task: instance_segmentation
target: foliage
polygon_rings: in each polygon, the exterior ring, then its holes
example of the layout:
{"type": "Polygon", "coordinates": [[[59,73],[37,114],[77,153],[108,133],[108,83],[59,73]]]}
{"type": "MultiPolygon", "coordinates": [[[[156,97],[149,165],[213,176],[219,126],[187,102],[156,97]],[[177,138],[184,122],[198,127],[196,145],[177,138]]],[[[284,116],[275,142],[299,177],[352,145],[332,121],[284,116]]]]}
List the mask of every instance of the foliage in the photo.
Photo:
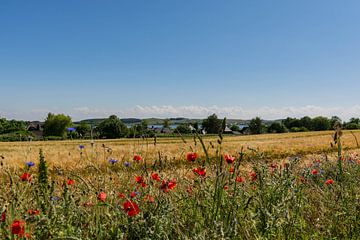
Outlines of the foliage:
{"type": "Polygon", "coordinates": [[[182,134],[190,134],[192,132],[189,124],[180,124],[176,127],[175,132],[178,132],[182,134]]]}
{"type": "Polygon", "coordinates": [[[203,130],[204,128],[206,132],[210,134],[218,134],[222,129],[222,120],[218,118],[216,114],[213,114],[207,117],[207,118],[203,120],[202,124],[203,130]]]}
{"type": "Polygon", "coordinates": [[[170,119],[164,119],[163,124],[163,128],[169,128],[170,127],[170,123],[171,123],[170,119]]]}
{"type": "Polygon", "coordinates": [[[262,122],[262,121],[259,117],[255,117],[257,118],[252,119],[249,124],[249,128],[251,133],[254,134],[259,134],[263,133],[264,127],[265,127],[262,122]]]}
{"type": "Polygon", "coordinates": [[[268,128],[268,132],[271,133],[283,133],[287,132],[287,129],[284,124],[283,124],[279,122],[273,122],[268,128]]]}
{"type": "Polygon", "coordinates": [[[84,137],[88,134],[90,133],[91,127],[90,125],[83,121],[82,120],[78,126],[76,126],[76,132],[80,135],[78,136],[84,137]]]}
{"type": "Polygon", "coordinates": [[[240,127],[238,125],[234,124],[229,128],[233,131],[240,132],[240,127]]]}
{"type": "Polygon", "coordinates": [[[113,139],[118,138],[124,137],[128,134],[128,130],[125,124],[121,122],[121,121],[117,116],[113,115],[112,114],[109,118],[104,120],[98,125],[97,130],[98,131],[101,138],[113,139]]]}
{"type": "Polygon", "coordinates": [[[52,136],[65,137],[67,132],[67,128],[71,126],[72,122],[71,117],[67,116],[63,114],[57,114],[49,113],[45,121],[44,126],[44,136],[52,136]]]}
{"type": "Polygon", "coordinates": [[[330,123],[329,119],[325,117],[320,116],[312,119],[312,126],[311,130],[318,131],[329,130],[330,128],[330,123]]]}
{"type": "Polygon", "coordinates": [[[26,124],[24,121],[8,120],[4,119],[6,118],[0,118],[0,134],[13,133],[13,132],[26,131],[26,124]]]}

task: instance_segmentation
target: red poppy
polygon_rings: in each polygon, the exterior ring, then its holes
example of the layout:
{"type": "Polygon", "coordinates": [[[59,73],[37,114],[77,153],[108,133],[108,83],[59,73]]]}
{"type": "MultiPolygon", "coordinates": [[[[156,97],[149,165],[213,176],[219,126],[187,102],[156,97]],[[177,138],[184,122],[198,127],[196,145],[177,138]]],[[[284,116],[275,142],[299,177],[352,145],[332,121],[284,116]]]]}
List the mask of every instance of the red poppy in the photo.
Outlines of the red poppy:
{"type": "Polygon", "coordinates": [[[131,198],[133,198],[137,196],[137,193],[136,192],[132,192],[130,195],[131,198]]]}
{"type": "Polygon", "coordinates": [[[20,177],[22,181],[26,181],[31,182],[31,174],[29,173],[25,173],[27,172],[23,173],[20,177]]]}
{"type": "Polygon", "coordinates": [[[257,174],[254,172],[252,172],[249,174],[251,181],[256,181],[257,179],[257,174]]]}
{"type": "Polygon", "coordinates": [[[232,164],[235,160],[235,157],[232,156],[228,154],[225,154],[224,157],[226,161],[228,164],[232,164]]]}
{"type": "Polygon", "coordinates": [[[244,178],[240,176],[236,177],[236,182],[243,183],[245,182],[245,178],[244,178]]]}
{"type": "Polygon", "coordinates": [[[278,166],[276,163],[272,163],[271,165],[270,163],[270,166],[273,170],[279,167],[278,166]]]}
{"type": "Polygon", "coordinates": [[[176,187],[177,183],[176,185],[176,179],[171,179],[173,180],[163,180],[163,181],[160,187],[163,191],[167,193],[168,192],[176,187]]]}
{"type": "Polygon", "coordinates": [[[134,160],[139,162],[140,161],[144,159],[139,155],[135,154],[133,157],[133,161],[134,160]]]}
{"type": "Polygon", "coordinates": [[[228,191],[228,186],[226,184],[224,187],[225,192],[227,189],[228,191]]]}
{"type": "Polygon", "coordinates": [[[144,178],[141,176],[136,176],[135,179],[136,182],[140,184],[144,182],[144,178]]]}
{"type": "Polygon", "coordinates": [[[127,201],[123,204],[123,208],[126,213],[131,217],[136,215],[140,213],[140,210],[138,206],[135,202],[131,201],[127,201]]]}
{"type": "Polygon", "coordinates": [[[360,164],[360,160],[358,160],[358,164],[360,164]]]}
{"type": "Polygon", "coordinates": [[[126,198],[125,194],[122,193],[118,193],[119,198],[123,199],[126,198]]]}
{"type": "Polygon", "coordinates": [[[156,202],[155,201],[154,197],[150,195],[146,195],[144,198],[144,201],[152,203],[156,202]]]}
{"type": "Polygon", "coordinates": [[[100,192],[98,195],[98,200],[102,202],[106,202],[105,201],[107,197],[107,194],[104,192],[100,192]]]}
{"type": "Polygon", "coordinates": [[[192,153],[187,153],[186,157],[187,161],[192,162],[193,162],[198,158],[198,154],[194,152],[190,152],[192,153]]]}
{"type": "Polygon", "coordinates": [[[151,176],[153,180],[157,181],[161,181],[159,174],[156,173],[152,173],[151,176]]]}
{"type": "Polygon", "coordinates": [[[23,236],[25,232],[25,221],[23,220],[14,220],[11,226],[11,230],[12,234],[19,235],[19,236],[23,236]]]}
{"type": "Polygon", "coordinates": [[[0,221],[1,222],[5,222],[6,220],[6,210],[1,214],[0,221]]]}
{"type": "Polygon", "coordinates": [[[70,186],[75,184],[75,180],[69,178],[68,180],[67,178],[67,185],[69,185],[70,186]]]}
{"type": "Polygon", "coordinates": [[[307,181],[304,176],[300,176],[300,180],[302,183],[306,183],[307,181]]]}
{"type": "Polygon", "coordinates": [[[28,212],[28,214],[32,216],[35,215],[39,215],[40,213],[40,211],[39,210],[35,210],[29,209],[28,212]]]}
{"type": "Polygon", "coordinates": [[[317,169],[314,169],[310,172],[314,175],[317,175],[319,173],[317,169]]]}
{"type": "Polygon", "coordinates": [[[193,169],[193,171],[202,177],[205,177],[206,173],[206,169],[201,167],[200,167],[193,169]]]}
{"type": "Polygon", "coordinates": [[[187,193],[191,194],[193,192],[192,187],[189,187],[186,189],[187,193]]]}
{"type": "Polygon", "coordinates": [[[231,166],[229,170],[230,173],[234,173],[235,169],[235,168],[231,166]]]}
{"type": "Polygon", "coordinates": [[[331,185],[335,182],[334,181],[333,179],[329,179],[325,181],[325,184],[327,185],[331,185]]]}

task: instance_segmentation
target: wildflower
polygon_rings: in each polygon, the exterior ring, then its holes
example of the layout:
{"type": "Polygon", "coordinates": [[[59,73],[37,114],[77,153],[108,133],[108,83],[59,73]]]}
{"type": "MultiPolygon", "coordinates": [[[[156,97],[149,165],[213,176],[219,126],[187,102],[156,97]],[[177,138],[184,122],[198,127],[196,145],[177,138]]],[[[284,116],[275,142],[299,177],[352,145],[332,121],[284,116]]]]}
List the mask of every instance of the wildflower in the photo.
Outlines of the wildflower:
{"type": "Polygon", "coordinates": [[[75,184],[75,180],[68,178],[67,181],[67,185],[69,185],[70,186],[75,184]]]}
{"type": "Polygon", "coordinates": [[[35,163],[31,161],[27,162],[26,163],[26,164],[29,168],[35,166],[35,163]]]}
{"type": "Polygon", "coordinates": [[[319,173],[317,169],[314,169],[311,171],[312,175],[317,175],[319,173]]]}
{"type": "Polygon", "coordinates": [[[235,157],[232,156],[228,154],[225,154],[224,157],[226,161],[228,164],[232,164],[235,160],[235,157]]]}
{"type": "Polygon", "coordinates": [[[360,160],[359,159],[357,163],[360,164],[360,160]]]}
{"type": "Polygon", "coordinates": [[[142,185],[142,187],[146,187],[146,184],[143,177],[141,176],[137,176],[136,175],[135,180],[137,183],[142,185]]]}
{"type": "Polygon", "coordinates": [[[335,182],[334,181],[333,179],[329,179],[325,181],[325,184],[327,185],[331,185],[335,182]]]}
{"type": "Polygon", "coordinates": [[[227,191],[229,187],[226,185],[225,185],[223,189],[226,191],[227,191]]]}
{"type": "Polygon", "coordinates": [[[39,215],[40,213],[40,211],[38,210],[34,210],[30,209],[27,211],[29,215],[34,216],[35,215],[39,215]]]}
{"type": "Polygon", "coordinates": [[[29,173],[25,173],[27,172],[23,173],[20,177],[22,181],[26,181],[31,182],[31,174],[29,173]]]}
{"type": "Polygon", "coordinates": [[[236,177],[236,182],[243,183],[245,182],[245,178],[244,178],[240,176],[236,177]]]}
{"type": "Polygon", "coordinates": [[[157,181],[161,181],[159,174],[156,173],[152,173],[151,176],[153,180],[157,181]]]}
{"type": "Polygon", "coordinates": [[[235,168],[231,166],[229,170],[230,173],[234,173],[235,169],[235,168]]]}
{"type": "Polygon", "coordinates": [[[51,201],[55,202],[60,200],[61,198],[57,196],[51,196],[50,200],[51,198],[51,201]]]}
{"type": "Polygon", "coordinates": [[[137,192],[132,192],[130,195],[131,198],[133,198],[137,196],[137,192]]]}
{"type": "Polygon", "coordinates": [[[79,145],[80,150],[81,149],[84,149],[86,147],[83,145],[79,145]]]}
{"type": "Polygon", "coordinates": [[[119,161],[115,159],[111,159],[108,161],[110,164],[114,164],[118,162],[119,161]]]}
{"type": "Polygon", "coordinates": [[[71,127],[66,129],[68,130],[66,131],[71,132],[73,132],[77,129],[73,127],[71,127]]]}
{"type": "Polygon", "coordinates": [[[127,201],[123,204],[123,208],[126,213],[131,217],[136,215],[140,213],[140,210],[138,206],[135,202],[131,201],[127,201]]]}
{"type": "Polygon", "coordinates": [[[187,193],[190,194],[193,192],[192,187],[190,185],[186,190],[187,193]]]}
{"type": "Polygon", "coordinates": [[[11,230],[12,234],[18,235],[19,236],[23,236],[25,233],[25,221],[23,220],[14,220],[11,226],[11,230]]]}
{"type": "Polygon", "coordinates": [[[122,199],[126,198],[125,194],[122,193],[118,193],[118,197],[122,199]]]}
{"type": "Polygon", "coordinates": [[[257,179],[257,174],[254,172],[252,172],[249,174],[251,181],[256,181],[257,179]]]}
{"type": "Polygon", "coordinates": [[[205,177],[206,173],[206,169],[201,167],[193,169],[193,173],[194,172],[201,176],[201,177],[205,177]]]}
{"type": "Polygon", "coordinates": [[[126,167],[130,167],[132,165],[128,162],[124,162],[124,166],[126,167]]]}
{"type": "Polygon", "coordinates": [[[163,180],[162,185],[161,183],[160,189],[161,189],[166,193],[175,188],[177,184],[176,183],[176,179],[174,179],[167,181],[168,180],[163,180]]]}
{"type": "Polygon", "coordinates": [[[100,192],[98,195],[98,200],[102,202],[106,202],[105,201],[107,197],[107,194],[104,192],[100,192]]]}
{"type": "Polygon", "coordinates": [[[6,220],[6,211],[7,210],[3,211],[0,218],[0,222],[5,222],[6,220]]]}
{"type": "Polygon", "coordinates": [[[198,154],[194,152],[190,152],[192,153],[187,153],[186,157],[187,161],[192,162],[193,162],[198,158],[198,154]]]}
{"type": "Polygon", "coordinates": [[[133,160],[138,161],[138,162],[144,159],[139,155],[135,154],[133,158],[133,160]]]}
{"type": "Polygon", "coordinates": [[[154,197],[150,195],[146,195],[144,198],[144,201],[152,203],[156,202],[155,201],[154,197]]]}

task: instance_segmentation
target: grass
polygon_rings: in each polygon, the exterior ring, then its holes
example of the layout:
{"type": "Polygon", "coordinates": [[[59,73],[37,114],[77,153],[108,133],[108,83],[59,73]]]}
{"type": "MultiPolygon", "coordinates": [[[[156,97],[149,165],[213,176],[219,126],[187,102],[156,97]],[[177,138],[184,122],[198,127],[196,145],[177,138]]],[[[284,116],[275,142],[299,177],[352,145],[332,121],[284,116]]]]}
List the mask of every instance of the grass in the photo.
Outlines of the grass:
{"type": "MultiPolygon", "coordinates": [[[[360,161],[354,135],[345,131],[341,139],[344,150],[336,152],[338,145],[331,147],[333,132],[318,132],[232,137],[160,139],[136,140],[97,141],[93,143],[78,141],[16,143],[0,143],[0,153],[4,158],[0,167],[1,177],[0,205],[2,209],[0,221],[0,239],[30,238],[35,239],[263,239],[319,239],[323,238],[356,239],[360,234],[360,161]],[[200,155],[193,161],[187,161],[187,152],[195,152],[200,155]],[[234,163],[224,158],[226,152],[236,157],[234,163]],[[132,159],[135,154],[141,155],[143,159],[138,161],[132,159]],[[34,161],[35,167],[26,166],[27,161],[34,161]],[[25,172],[31,175],[31,179],[22,177],[25,172]],[[46,157],[38,153],[41,147],[46,157]],[[109,159],[117,159],[110,164],[109,159]],[[80,150],[79,145],[85,146],[80,150]]],[[[360,132],[354,132],[356,137],[360,132]]]]}

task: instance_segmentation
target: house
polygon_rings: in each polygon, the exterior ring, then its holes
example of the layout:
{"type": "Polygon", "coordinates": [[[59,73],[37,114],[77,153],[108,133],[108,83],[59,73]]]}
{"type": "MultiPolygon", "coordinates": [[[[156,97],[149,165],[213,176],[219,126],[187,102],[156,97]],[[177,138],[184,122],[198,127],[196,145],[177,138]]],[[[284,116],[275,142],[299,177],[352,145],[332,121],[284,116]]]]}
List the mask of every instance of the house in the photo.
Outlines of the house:
{"type": "Polygon", "coordinates": [[[36,138],[42,138],[43,136],[43,131],[44,123],[37,121],[32,121],[34,122],[30,122],[27,127],[27,131],[31,132],[36,138]]]}

